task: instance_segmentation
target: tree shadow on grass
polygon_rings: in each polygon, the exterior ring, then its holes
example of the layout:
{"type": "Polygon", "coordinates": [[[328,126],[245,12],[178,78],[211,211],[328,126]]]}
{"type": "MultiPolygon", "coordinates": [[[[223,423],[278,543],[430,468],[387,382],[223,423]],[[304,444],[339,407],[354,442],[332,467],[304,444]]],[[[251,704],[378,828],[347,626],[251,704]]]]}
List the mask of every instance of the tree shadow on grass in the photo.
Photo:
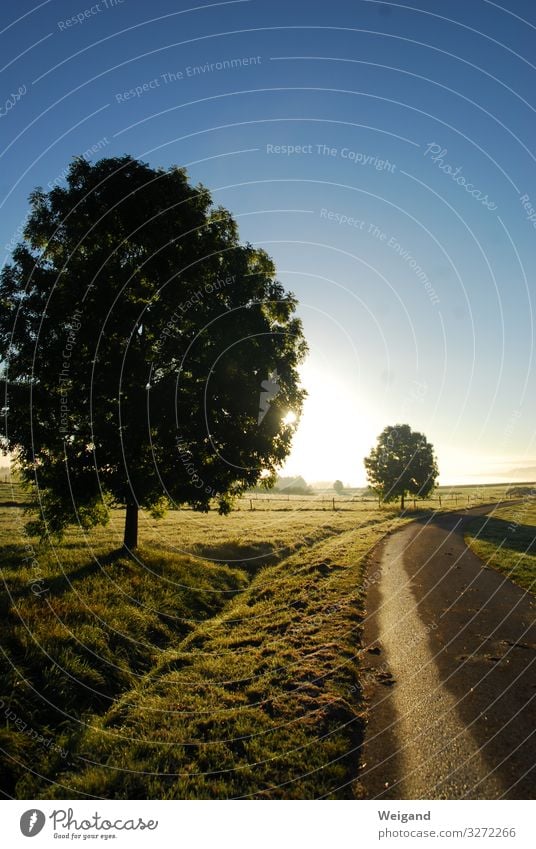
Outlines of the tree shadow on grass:
{"type": "Polygon", "coordinates": [[[128,556],[122,548],[118,548],[113,550],[101,557],[94,557],[89,561],[73,569],[64,572],[47,581],[51,593],[55,596],[60,596],[71,590],[73,582],[83,579],[102,571],[103,567],[112,566],[120,559],[124,559],[128,556]]]}
{"type": "Polygon", "coordinates": [[[519,524],[515,521],[490,516],[474,518],[464,530],[477,539],[521,554],[528,553],[536,553],[536,526],[519,524]]]}
{"type": "MultiPolygon", "coordinates": [[[[12,599],[23,597],[32,592],[36,595],[51,594],[57,598],[72,589],[72,583],[98,573],[104,567],[111,566],[118,560],[125,557],[124,549],[116,549],[99,558],[94,558],[89,561],[55,576],[41,575],[36,571],[35,575],[20,588],[9,593],[12,599]]],[[[11,551],[12,557],[11,568],[17,565],[24,566],[28,556],[20,545],[2,547],[0,555],[4,561],[11,551]]]]}
{"type": "Polygon", "coordinates": [[[32,506],[31,502],[20,501],[11,499],[7,500],[0,501],[0,508],[19,508],[23,509],[28,508],[32,506]]]}
{"type": "Polygon", "coordinates": [[[214,562],[245,570],[251,575],[256,574],[261,568],[278,563],[303,549],[323,541],[333,534],[327,534],[325,538],[319,539],[306,535],[300,536],[292,543],[288,545],[278,545],[269,542],[243,543],[238,540],[227,540],[217,544],[196,544],[189,549],[188,553],[214,562]]]}
{"type": "Polygon", "coordinates": [[[189,549],[188,554],[211,561],[217,564],[222,564],[241,569],[253,574],[263,567],[274,564],[288,556],[294,548],[290,546],[278,547],[271,543],[246,544],[233,540],[228,540],[218,544],[196,544],[189,549]]]}

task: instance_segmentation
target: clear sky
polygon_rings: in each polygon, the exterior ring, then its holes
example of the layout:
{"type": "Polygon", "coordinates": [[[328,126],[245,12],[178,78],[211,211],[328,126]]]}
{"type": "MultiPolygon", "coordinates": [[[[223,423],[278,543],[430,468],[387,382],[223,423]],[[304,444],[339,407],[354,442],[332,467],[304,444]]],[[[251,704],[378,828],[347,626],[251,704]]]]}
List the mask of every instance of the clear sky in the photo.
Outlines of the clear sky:
{"type": "Polygon", "coordinates": [[[238,0],[231,2],[80,0],[3,0],[1,16],[0,176],[0,244],[5,262],[23,222],[30,190],[60,183],[70,158],[77,153],[92,159],[129,153],[154,165],[186,165],[193,182],[202,181],[237,218],[242,238],[265,248],[276,261],[279,279],[297,295],[311,353],[302,371],[309,398],[284,473],[364,484],[363,458],[384,426],[403,421],[424,432],[436,447],[443,483],[536,478],[536,382],[533,361],[533,308],[536,255],[535,82],[536,7],[532,0],[449,0],[292,2],[277,0],[238,0]]]}

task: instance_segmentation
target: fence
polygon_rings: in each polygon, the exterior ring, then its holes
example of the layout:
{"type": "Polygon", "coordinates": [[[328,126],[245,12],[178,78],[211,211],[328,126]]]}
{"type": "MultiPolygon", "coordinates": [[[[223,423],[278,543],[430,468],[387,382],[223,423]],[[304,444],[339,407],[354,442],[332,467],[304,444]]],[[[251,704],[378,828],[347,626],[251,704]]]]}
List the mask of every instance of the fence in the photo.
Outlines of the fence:
{"type": "MultiPolygon", "coordinates": [[[[351,510],[367,504],[381,508],[383,506],[397,506],[396,501],[384,505],[380,498],[363,495],[358,495],[348,498],[326,494],[296,495],[270,494],[254,493],[237,499],[234,509],[254,511],[285,510],[294,509],[303,511],[310,510],[351,510]]],[[[505,493],[491,495],[490,491],[482,492],[478,491],[469,493],[453,492],[445,492],[434,494],[431,498],[423,499],[407,497],[405,507],[415,509],[436,506],[440,509],[445,508],[473,506],[492,500],[503,498],[505,493]]]]}

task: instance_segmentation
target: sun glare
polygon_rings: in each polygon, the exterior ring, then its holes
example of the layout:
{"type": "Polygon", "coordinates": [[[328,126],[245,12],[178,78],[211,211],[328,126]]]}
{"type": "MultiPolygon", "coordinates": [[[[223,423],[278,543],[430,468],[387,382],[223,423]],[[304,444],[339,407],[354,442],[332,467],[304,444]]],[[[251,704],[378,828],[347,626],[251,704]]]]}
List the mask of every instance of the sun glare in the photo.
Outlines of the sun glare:
{"type": "Polygon", "coordinates": [[[287,414],[283,417],[282,421],[284,425],[290,425],[295,423],[297,419],[297,415],[292,411],[290,411],[286,413],[287,414]]]}
{"type": "MultiPolygon", "coordinates": [[[[308,393],[298,427],[293,439],[292,450],[280,473],[288,475],[303,475],[307,481],[334,480],[338,477],[356,485],[365,484],[365,478],[362,458],[367,454],[374,443],[377,428],[369,421],[362,401],[358,396],[356,388],[343,380],[334,372],[308,361],[301,369],[302,384],[308,393]]],[[[297,418],[293,412],[287,412],[282,421],[286,424],[295,422],[297,418]]]]}

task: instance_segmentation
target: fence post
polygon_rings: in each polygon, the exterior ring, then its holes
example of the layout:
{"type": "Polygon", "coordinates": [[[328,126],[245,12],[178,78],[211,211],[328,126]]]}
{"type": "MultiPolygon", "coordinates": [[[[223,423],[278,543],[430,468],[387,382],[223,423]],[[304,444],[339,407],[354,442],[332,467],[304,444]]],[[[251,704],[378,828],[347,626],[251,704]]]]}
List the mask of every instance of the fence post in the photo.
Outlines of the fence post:
{"type": "Polygon", "coordinates": [[[335,498],[333,498],[333,511],[335,511],[335,498]]]}
{"type": "Polygon", "coordinates": [[[441,494],[440,496],[439,494],[439,505],[441,509],[442,503],[441,494]]]}
{"type": "Polygon", "coordinates": [[[250,508],[251,512],[253,509],[253,505],[251,497],[250,499],[250,508]]]}

